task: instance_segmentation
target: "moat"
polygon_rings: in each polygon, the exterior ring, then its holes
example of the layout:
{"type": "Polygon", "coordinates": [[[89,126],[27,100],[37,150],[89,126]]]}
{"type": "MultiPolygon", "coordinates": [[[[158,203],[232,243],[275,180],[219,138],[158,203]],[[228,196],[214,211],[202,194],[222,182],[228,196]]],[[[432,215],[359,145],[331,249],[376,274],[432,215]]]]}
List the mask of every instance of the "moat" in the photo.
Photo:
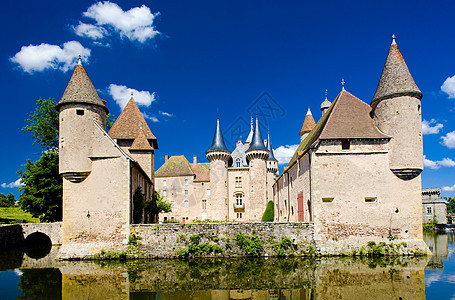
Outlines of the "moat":
{"type": "Polygon", "coordinates": [[[48,255],[42,259],[30,258],[39,256],[30,251],[18,250],[0,253],[0,287],[2,299],[426,299],[453,299],[455,292],[453,288],[455,281],[455,253],[454,234],[425,235],[425,240],[435,255],[428,257],[391,257],[369,258],[364,257],[326,258],[271,258],[199,259],[185,260],[163,259],[117,262],[55,261],[53,257],[59,248],[53,247],[48,255]]]}

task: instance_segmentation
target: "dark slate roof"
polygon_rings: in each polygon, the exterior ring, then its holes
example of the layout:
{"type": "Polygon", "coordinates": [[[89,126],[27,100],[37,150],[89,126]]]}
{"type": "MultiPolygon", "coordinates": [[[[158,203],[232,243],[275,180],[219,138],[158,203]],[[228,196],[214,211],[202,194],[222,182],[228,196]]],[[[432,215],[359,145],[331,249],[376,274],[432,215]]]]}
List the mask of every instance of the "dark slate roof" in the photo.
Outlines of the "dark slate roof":
{"type": "Polygon", "coordinates": [[[157,140],[151,131],[138,107],[133,98],[131,98],[109,131],[109,135],[114,139],[127,139],[134,140],[138,135],[141,127],[146,137],[152,144],[154,149],[158,149],[157,140]]]}
{"type": "Polygon", "coordinates": [[[252,141],[249,147],[248,151],[251,150],[267,150],[267,149],[264,144],[258,123],[258,119],[256,116],[256,122],[253,136],[252,141]]]}
{"type": "Polygon", "coordinates": [[[194,176],[195,174],[192,169],[187,159],[182,155],[180,156],[171,156],[155,173],[155,177],[164,177],[185,176],[194,176]]]}
{"type": "MultiPolygon", "coordinates": [[[[309,132],[314,128],[316,124],[310,109],[308,109],[307,113],[300,131],[299,134],[301,136],[305,133],[309,132]]],[[[330,106],[329,104],[328,108],[330,106]]]]}
{"type": "Polygon", "coordinates": [[[133,142],[133,143],[129,149],[130,150],[153,150],[153,148],[150,144],[143,130],[144,129],[140,129],[138,135],[133,142]]]}
{"type": "Polygon", "coordinates": [[[267,160],[270,161],[277,161],[277,160],[274,155],[273,152],[273,148],[272,148],[270,136],[268,136],[267,146],[267,150],[268,149],[270,153],[269,152],[269,156],[267,160]]]}
{"type": "Polygon", "coordinates": [[[190,166],[192,170],[195,174],[195,177],[194,182],[209,182],[210,180],[210,164],[208,163],[199,163],[195,165],[193,164],[190,165],[190,166]]]}
{"type": "Polygon", "coordinates": [[[66,88],[60,101],[55,105],[57,110],[61,105],[69,103],[84,103],[91,104],[99,106],[108,112],[105,102],[99,96],[95,88],[82,65],[78,64],[75,68],[72,75],[70,80],[66,88]]]}
{"type": "Polygon", "coordinates": [[[378,139],[391,138],[384,134],[377,129],[372,118],[370,116],[371,107],[366,103],[343,89],[339,95],[337,100],[325,126],[322,131],[319,138],[322,139],[378,139]]]}
{"type": "Polygon", "coordinates": [[[217,118],[217,124],[213,139],[212,144],[208,151],[228,151],[228,150],[225,144],[223,136],[221,130],[220,125],[219,118],[217,118]]]}
{"type": "Polygon", "coordinates": [[[300,155],[304,153],[319,139],[369,138],[391,138],[380,132],[375,126],[369,115],[371,108],[365,103],[348,92],[343,90],[332,103],[325,114],[321,118],[313,129],[306,138],[302,140],[288,164],[287,168],[291,167],[297,160],[300,155]],[[337,103],[340,101],[341,103],[338,107],[337,103]],[[350,126],[351,122],[356,125],[350,126]],[[361,120],[353,120],[359,118],[361,120]],[[353,132],[349,132],[352,128],[353,132]]]}
{"type": "Polygon", "coordinates": [[[396,43],[394,40],[390,48],[375,94],[372,100],[372,105],[376,102],[382,99],[393,95],[407,93],[415,94],[420,98],[423,96],[416,84],[396,43]]]}

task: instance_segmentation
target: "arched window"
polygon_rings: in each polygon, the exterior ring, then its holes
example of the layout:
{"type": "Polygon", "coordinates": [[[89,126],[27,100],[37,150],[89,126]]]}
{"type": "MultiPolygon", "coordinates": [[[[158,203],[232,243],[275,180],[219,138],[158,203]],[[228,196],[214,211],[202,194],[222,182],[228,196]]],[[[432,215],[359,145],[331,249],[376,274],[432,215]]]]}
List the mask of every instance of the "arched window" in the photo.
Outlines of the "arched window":
{"type": "Polygon", "coordinates": [[[189,207],[189,201],[188,200],[184,200],[184,207],[189,207]]]}

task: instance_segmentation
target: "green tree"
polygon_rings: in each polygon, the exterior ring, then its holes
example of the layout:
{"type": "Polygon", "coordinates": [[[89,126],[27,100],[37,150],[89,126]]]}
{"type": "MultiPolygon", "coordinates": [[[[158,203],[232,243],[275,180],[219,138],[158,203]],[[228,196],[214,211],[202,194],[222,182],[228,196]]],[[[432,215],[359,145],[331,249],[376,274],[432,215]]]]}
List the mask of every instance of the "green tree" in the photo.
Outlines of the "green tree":
{"type": "Polygon", "coordinates": [[[452,198],[449,200],[446,198],[448,201],[447,209],[447,213],[449,213],[454,214],[455,212],[455,198],[452,198]]]}
{"type": "Polygon", "coordinates": [[[58,149],[58,126],[59,124],[58,113],[55,109],[56,103],[54,99],[43,99],[39,98],[36,103],[36,108],[33,113],[29,114],[29,118],[24,121],[28,124],[21,130],[26,131],[31,133],[34,140],[33,144],[38,144],[45,150],[54,149],[52,148],[58,149]]]}
{"type": "Polygon", "coordinates": [[[145,201],[144,203],[144,207],[146,211],[152,214],[152,218],[153,222],[157,222],[159,213],[168,213],[172,211],[172,204],[169,202],[163,199],[163,196],[161,196],[159,191],[154,191],[152,199],[149,201],[145,201]]]}
{"type": "Polygon", "coordinates": [[[22,209],[27,212],[31,213],[33,217],[39,217],[42,222],[60,221],[62,218],[62,180],[59,175],[58,166],[58,153],[54,151],[50,150],[43,153],[41,157],[35,162],[28,160],[23,169],[18,171],[24,186],[19,188],[19,192],[24,192],[20,195],[19,202],[22,209]]]}
{"type": "Polygon", "coordinates": [[[9,195],[5,195],[2,193],[0,193],[0,207],[9,207],[14,206],[15,202],[15,196],[11,193],[7,194],[9,195]]]}
{"type": "Polygon", "coordinates": [[[269,201],[267,205],[261,220],[261,222],[273,222],[274,220],[274,205],[273,201],[269,201]]]}

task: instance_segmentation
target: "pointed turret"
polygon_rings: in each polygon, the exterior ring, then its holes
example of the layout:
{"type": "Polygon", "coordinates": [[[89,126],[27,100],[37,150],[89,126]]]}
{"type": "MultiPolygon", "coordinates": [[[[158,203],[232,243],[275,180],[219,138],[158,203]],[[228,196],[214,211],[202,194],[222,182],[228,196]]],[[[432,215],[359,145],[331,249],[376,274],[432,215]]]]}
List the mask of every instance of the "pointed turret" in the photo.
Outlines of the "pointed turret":
{"type": "Polygon", "coordinates": [[[98,106],[102,108],[107,112],[108,112],[105,102],[99,96],[95,88],[83,66],[82,67],[80,57],[78,63],[74,70],[71,78],[68,84],[60,101],[56,104],[56,108],[58,111],[63,104],[77,103],[81,103],[92,104],[98,106]]]}
{"type": "Polygon", "coordinates": [[[308,110],[299,134],[301,138],[302,141],[316,125],[315,121],[312,115],[310,108],[308,108],[308,110]]]}
{"type": "Polygon", "coordinates": [[[395,40],[395,36],[393,36],[393,40],[389,50],[388,54],[376,91],[371,104],[373,107],[380,100],[394,96],[401,95],[412,95],[419,99],[422,99],[422,93],[415,83],[413,78],[401,53],[395,40]]]}
{"type": "Polygon", "coordinates": [[[217,116],[217,124],[213,139],[212,144],[208,151],[206,152],[215,151],[229,151],[226,146],[224,140],[223,136],[221,131],[219,118],[217,116]]]}
{"type": "Polygon", "coordinates": [[[256,115],[256,123],[251,143],[249,147],[249,150],[267,150],[267,149],[264,144],[258,123],[258,119],[256,115]]]}
{"type": "Polygon", "coordinates": [[[328,110],[331,105],[331,102],[328,100],[327,95],[327,89],[325,92],[325,99],[321,104],[320,108],[322,112],[322,115],[324,115],[327,110],[328,110]]]}
{"type": "Polygon", "coordinates": [[[245,144],[248,148],[250,144],[251,144],[254,132],[253,118],[251,115],[250,127],[250,131],[248,136],[245,142],[245,144]]]}
{"type": "Polygon", "coordinates": [[[272,146],[271,143],[270,136],[268,133],[267,145],[267,149],[268,149],[270,153],[268,159],[268,161],[277,161],[277,160],[274,155],[273,152],[272,146]]]}
{"type": "Polygon", "coordinates": [[[395,40],[395,36],[393,36],[393,40],[374,96],[371,103],[372,109],[370,115],[374,120],[377,127],[384,133],[392,137],[389,148],[389,167],[396,176],[404,180],[409,180],[417,177],[423,169],[423,154],[421,112],[421,102],[422,94],[411,75],[395,40]]]}

